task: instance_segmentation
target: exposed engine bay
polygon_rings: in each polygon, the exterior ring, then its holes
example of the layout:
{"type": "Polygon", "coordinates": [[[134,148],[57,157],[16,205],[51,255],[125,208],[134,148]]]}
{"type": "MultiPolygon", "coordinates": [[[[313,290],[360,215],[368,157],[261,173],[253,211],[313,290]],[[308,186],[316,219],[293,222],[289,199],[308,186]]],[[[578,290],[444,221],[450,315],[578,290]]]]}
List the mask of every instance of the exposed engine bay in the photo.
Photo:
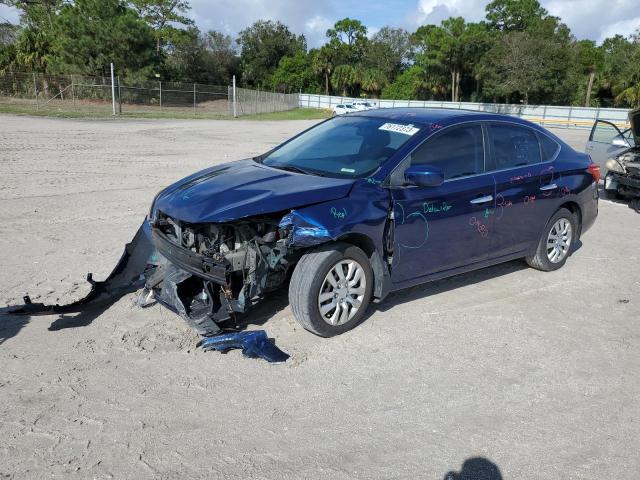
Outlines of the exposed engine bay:
{"type": "Polygon", "coordinates": [[[629,150],[614,158],[610,158],[606,163],[608,171],[605,181],[605,189],[610,192],[614,192],[625,197],[636,198],[640,198],[640,148],[636,147],[629,150]]]}
{"type": "Polygon", "coordinates": [[[267,293],[280,287],[285,281],[290,268],[300,256],[300,251],[289,248],[289,230],[279,226],[282,215],[245,219],[223,224],[187,224],[158,212],[151,227],[153,245],[160,255],[155,262],[155,270],[148,278],[140,299],[141,307],[151,303],[154,299],[181,315],[201,334],[210,335],[220,332],[218,323],[234,319],[234,313],[244,313],[267,293]]]}

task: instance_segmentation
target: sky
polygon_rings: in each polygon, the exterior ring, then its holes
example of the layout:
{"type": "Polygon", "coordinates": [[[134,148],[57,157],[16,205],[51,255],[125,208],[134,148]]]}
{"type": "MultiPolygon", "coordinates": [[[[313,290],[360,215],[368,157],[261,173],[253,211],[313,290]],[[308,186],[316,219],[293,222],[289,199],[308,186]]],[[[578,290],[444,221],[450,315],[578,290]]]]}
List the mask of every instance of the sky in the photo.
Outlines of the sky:
{"type": "MultiPolygon", "coordinates": [[[[337,20],[346,17],[359,19],[367,26],[371,35],[385,25],[405,28],[412,31],[422,24],[437,23],[450,16],[461,16],[470,21],[478,21],[484,17],[484,9],[489,0],[266,0],[189,0],[192,7],[191,15],[201,30],[219,30],[233,36],[239,31],[259,19],[278,20],[289,26],[292,31],[305,34],[310,48],[324,43],[326,30],[337,20]]],[[[640,27],[640,0],[541,0],[542,5],[553,15],[558,16],[567,24],[578,39],[592,39],[599,42],[615,34],[630,35],[640,27]]],[[[0,4],[0,21],[18,22],[17,10],[0,4]]]]}

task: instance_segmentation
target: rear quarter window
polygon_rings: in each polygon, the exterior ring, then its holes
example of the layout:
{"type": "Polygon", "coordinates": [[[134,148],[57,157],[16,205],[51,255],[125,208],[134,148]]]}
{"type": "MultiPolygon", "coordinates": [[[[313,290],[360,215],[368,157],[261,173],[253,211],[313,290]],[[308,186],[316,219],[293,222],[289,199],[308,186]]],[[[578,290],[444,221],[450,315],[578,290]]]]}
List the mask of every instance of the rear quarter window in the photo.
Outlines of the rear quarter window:
{"type": "Polygon", "coordinates": [[[545,135],[539,133],[538,136],[540,143],[542,161],[550,161],[554,159],[560,149],[560,145],[556,141],[545,135]]]}

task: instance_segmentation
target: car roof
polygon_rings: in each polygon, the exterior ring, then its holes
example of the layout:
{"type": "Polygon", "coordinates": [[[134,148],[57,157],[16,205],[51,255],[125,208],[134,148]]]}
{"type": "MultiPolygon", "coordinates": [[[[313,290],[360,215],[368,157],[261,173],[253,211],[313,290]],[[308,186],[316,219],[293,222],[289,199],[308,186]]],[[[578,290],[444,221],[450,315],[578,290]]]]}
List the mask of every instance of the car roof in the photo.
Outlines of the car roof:
{"type": "Polygon", "coordinates": [[[459,121],[488,120],[505,120],[530,125],[531,123],[513,116],[488,112],[482,112],[470,110],[438,108],[406,107],[401,108],[381,108],[373,110],[364,111],[359,115],[363,116],[380,118],[392,120],[409,121],[426,124],[431,123],[455,123],[459,121]]]}
{"type": "Polygon", "coordinates": [[[381,108],[370,110],[359,111],[350,116],[373,117],[393,121],[413,122],[417,124],[437,124],[443,127],[454,125],[461,122],[482,121],[503,121],[523,125],[531,128],[550,136],[565,148],[572,148],[556,135],[541,126],[527,120],[511,115],[497,113],[458,109],[411,107],[403,107],[401,108],[381,108]]]}

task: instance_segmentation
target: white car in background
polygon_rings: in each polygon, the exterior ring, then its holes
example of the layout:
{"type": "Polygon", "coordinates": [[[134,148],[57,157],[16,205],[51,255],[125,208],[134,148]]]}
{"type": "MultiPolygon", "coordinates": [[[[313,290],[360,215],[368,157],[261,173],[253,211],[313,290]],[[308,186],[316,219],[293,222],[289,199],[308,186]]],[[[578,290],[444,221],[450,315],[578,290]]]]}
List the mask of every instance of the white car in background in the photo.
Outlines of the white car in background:
{"type": "Polygon", "coordinates": [[[336,105],[333,109],[333,114],[336,115],[341,115],[358,112],[359,110],[354,107],[354,105],[350,104],[338,104],[340,105],[336,105]]]}
{"type": "Polygon", "coordinates": [[[377,108],[376,104],[368,101],[356,101],[352,103],[356,110],[362,111],[369,110],[377,108]]]}

